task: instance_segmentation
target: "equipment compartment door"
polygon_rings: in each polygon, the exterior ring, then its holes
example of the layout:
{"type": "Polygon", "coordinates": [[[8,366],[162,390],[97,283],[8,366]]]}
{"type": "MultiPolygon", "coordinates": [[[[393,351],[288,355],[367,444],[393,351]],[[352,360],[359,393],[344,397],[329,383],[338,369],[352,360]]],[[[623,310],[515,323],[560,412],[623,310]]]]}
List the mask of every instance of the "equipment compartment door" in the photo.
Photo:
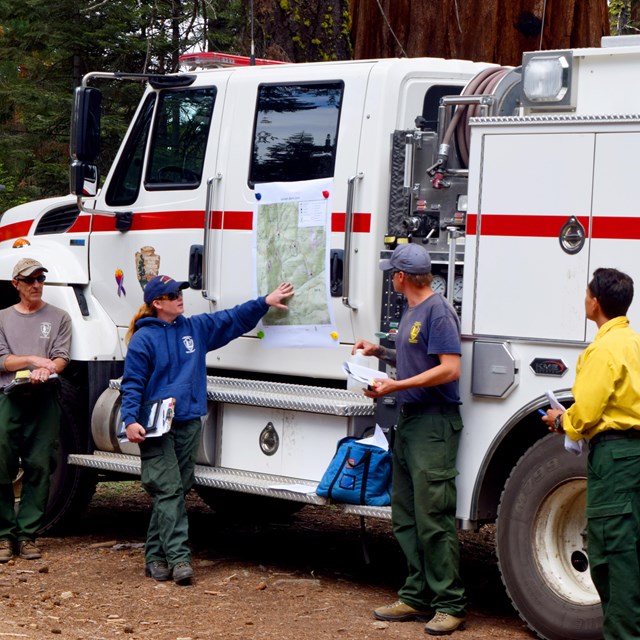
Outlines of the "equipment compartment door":
{"type": "MultiPolygon", "coordinates": [[[[640,263],[638,259],[640,232],[640,181],[638,177],[637,158],[640,145],[640,132],[621,131],[616,133],[596,134],[594,173],[592,239],[591,246],[590,277],[595,269],[602,267],[613,267],[627,273],[633,278],[637,288],[640,281],[640,263]]],[[[637,329],[640,324],[640,305],[637,301],[638,293],[629,311],[630,323],[637,329]]]]}
{"type": "Polygon", "coordinates": [[[483,153],[477,228],[477,263],[473,331],[480,335],[581,341],[585,339],[584,299],[589,267],[589,233],[595,136],[590,133],[564,133],[506,134],[501,131],[500,135],[486,134],[482,139],[483,153]]]}

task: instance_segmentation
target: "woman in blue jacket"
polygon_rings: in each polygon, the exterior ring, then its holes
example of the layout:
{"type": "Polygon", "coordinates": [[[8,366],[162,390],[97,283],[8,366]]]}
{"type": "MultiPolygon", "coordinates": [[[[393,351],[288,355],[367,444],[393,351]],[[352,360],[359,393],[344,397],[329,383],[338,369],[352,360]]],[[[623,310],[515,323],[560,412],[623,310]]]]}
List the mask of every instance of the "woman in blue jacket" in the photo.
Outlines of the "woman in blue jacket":
{"type": "Polygon", "coordinates": [[[189,584],[193,575],[188,538],[188,525],[185,498],[194,481],[195,458],[200,439],[201,417],[207,412],[206,381],[206,353],[221,347],[254,328],[270,306],[286,309],[285,300],[294,294],[291,283],[283,283],[267,296],[252,300],[228,310],[185,317],[182,290],[188,287],[188,282],[179,282],[161,274],[149,281],[144,290],[144,304],[132,319],[126,339],[129,343],[122,382],[122,399],[121,412],[128,440],[140,445],[142,469],[142,485],[154,500],[145,548],[145,574],[158,581],[173,579],[177,584],[189,584]],[[171,430],[165,435],[146,439],[140,407],[145,403],[175,397],[175,413],[171,430]]]}

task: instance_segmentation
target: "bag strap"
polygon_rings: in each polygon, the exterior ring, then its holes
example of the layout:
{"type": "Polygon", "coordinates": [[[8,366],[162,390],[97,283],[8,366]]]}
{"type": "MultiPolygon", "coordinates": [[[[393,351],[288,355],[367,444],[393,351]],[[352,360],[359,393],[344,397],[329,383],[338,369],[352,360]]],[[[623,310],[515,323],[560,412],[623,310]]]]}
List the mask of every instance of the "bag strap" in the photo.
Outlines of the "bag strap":
{"type": "Polygon", "coordinates": [[[360,504],[364,505],[366,501],[366,491],[369,473],[371,458],[372,455],[371,450],[367,450],[361,460],[358,464],[364,463],[364,467],[361,486],[360,499],[360,504]]]}
{"type": "Polygon", "coordinates": [[[347,447],[346,453],[337,469],[337,470],[328,488],[327,494],[329,499],[332,499],[332,494],[333,488],[339,477],[344,467],[345,462],[348,460],[351,451],[351,447],[347,447]]]}

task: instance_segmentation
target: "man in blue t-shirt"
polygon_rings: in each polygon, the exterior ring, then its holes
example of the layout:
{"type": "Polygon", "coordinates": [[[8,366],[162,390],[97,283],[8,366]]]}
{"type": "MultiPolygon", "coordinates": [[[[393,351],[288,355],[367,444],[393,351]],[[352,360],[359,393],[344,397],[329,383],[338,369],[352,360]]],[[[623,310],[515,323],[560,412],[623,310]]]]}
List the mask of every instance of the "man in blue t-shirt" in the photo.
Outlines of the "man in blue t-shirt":
{"type": "Polygon", "coordinates": [[[407,298],[408,306],[401,319],[396,339],[396,351],[359,339],[352,350],[362,349],[365,355],[374,356],[397,368],[397,379],[377,379],[365,395],[374,398],[397,392],[400,408],[393,453],[392,517],[394,533],[408,561],[409,575],[398,593],[399,601],[374,610],[375,618],[388,621],[428,620],[425,631],[432,635],[447,635],[464,627],[466,599],[459,573],[459,550],[455,519],[456,503],[455,466],[460,435],[463,426],[459,411],[458,381],[460,374],[460,326],[458,317],[451,305],[432,290],[431,260],[428,251],[420,245],[411,243],[397,246],[390,258],[379,261],[381,270],[392,270],[393,288],[407,298]]]}

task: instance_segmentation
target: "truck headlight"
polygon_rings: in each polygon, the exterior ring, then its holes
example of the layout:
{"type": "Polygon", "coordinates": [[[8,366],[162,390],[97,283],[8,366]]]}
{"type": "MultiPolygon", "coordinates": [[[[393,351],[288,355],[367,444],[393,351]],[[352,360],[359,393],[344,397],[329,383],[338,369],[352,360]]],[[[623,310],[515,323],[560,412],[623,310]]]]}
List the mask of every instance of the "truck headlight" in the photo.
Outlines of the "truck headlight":
{"type": "Polygon", "coordinates": [[[571,85],[572,51],[540,54],[536,53],[524,53],[523,58],[522,74],[523,94],[523,105],[534,107],[550,107],[571,105],[571,85]]]}

